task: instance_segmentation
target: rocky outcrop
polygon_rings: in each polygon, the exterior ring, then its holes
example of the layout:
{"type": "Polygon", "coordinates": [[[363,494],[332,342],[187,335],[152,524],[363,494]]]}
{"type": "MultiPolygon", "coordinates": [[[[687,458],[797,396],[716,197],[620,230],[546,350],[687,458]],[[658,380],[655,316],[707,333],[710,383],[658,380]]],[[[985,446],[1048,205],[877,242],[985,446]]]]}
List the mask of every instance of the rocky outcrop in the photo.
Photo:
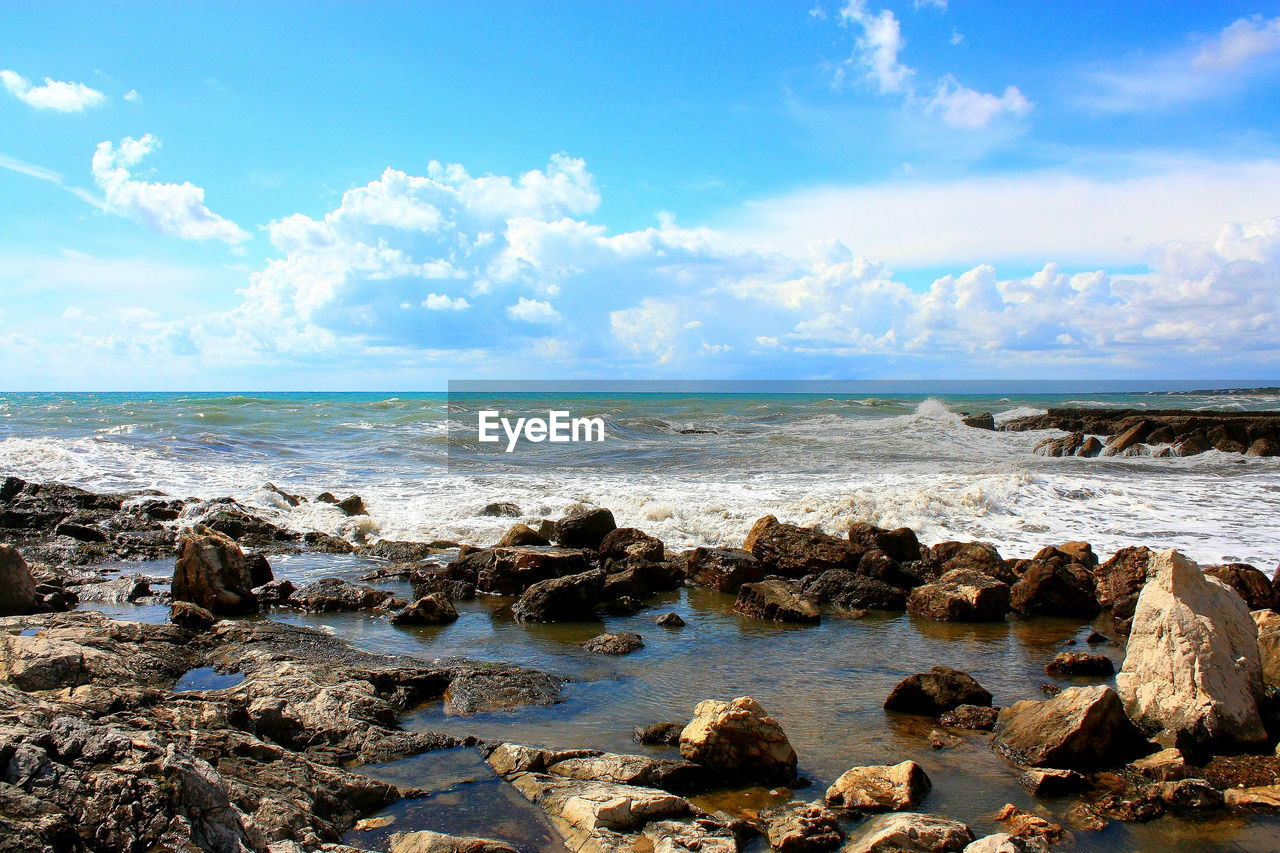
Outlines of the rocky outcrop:
{"type": "Polygon", "coordinates": [[[763,564],[748,551],[740,549],[724,548],[700,548],[693,549],[688,555],[686,580],[690,584],[706,587],[723,592],[736,594],[744,583],[754,583],[764,579],[765,573],[763,564]]]}
{"type": "Polygon", "coordinates": [[[36,593],[36,585],[27,564],[17,549],[9,545],[0,544],[0,616],[17,615],[33,613],[39,609],[36,593]]]}
{"type": "Polygon", "coordinates": [[[1119,696],[1110,687],[1096,686],[1085,688],[1070,688],[1045,701],[1021,701],[1005,708],[999,714],[993,746],[1011,760],[1027,766],[1071,769],[1112,766],[1121,763],[1139,748],[1144,739],[1127,717],[1119,696]]]}
{"type": "Polygon", "coordinates": [[[858,522],[851,525],[848,534],[849,541],[864,551],[879,550],[893,560],[899,562],[908,562],[921,559],[922,548],[914,531],[906,527],[887,529],[863,522],[858,522]]]}
{"type": "Polygon", "coordinates": [[[458,619],[457,611],[448,597],[441,593],[434,593],[419,599],[391,615],[391,623],[399,625],[436,625],[452,623],[458,619]]]}
{"type": "Polygon", "coordinates": [[[632,653],[644,647],[644,643],[640,634],[633,632],[621,632],[617,633],[605,633],[596,636],[583,643],[583,648],[589,651],[601,654],[616,655],[623,655],[632,653]]]}
{"type": "Polygon", "coordinates": [[[484,838],[451,836],[436,832],[424,831],[393,834],[390,839],[389,853],[517,853],[516,849],[504,842],[484,838]]]}
{"type": "Polygon", "coordinates": [[[842,853],[958,853],[974,840],[974,835],[967,825],[939,815],[916,813],[894,813],[875,817],[860,826],[850,837],[842,849],[842,853]]]}
{"type": "Polygon", "coordinates": [[[520,595],[535,583],[587,571],[590,567],[586,552],[580,549],[545,546],[520,546],[516,547],[498,547],[477,551],[460,557],[448,566],[446,574],[451,579],[472,583],[480,592],[505,595],[520,595]]]}
{"type": "Polygon", "coordinates": [[[832,807],[867,812],[902,811],[913,809],[933,786],[925,771],[915,761],[904,761],[896,765],[854,767],[842,774],[826,791],[825,802],[832,807]]]}
{"type": "Polygon", "coordinates": [[[1181,455],[1192,455],[1189,451],[1194,449],[1200,452],[1213,448],[1225,452],[1243,453],[1256,442],[1280,443],[1280,415],[1267,412],[1106,409],[1081,409],[1060,408],[1048,410],[1045,414],[1013,419],[1001,425],[1000,429],[1010,431],[1056,429],[1076,434],[1112,436],[1109,446],[1122,447],[1117,454],[1131,449],[1140,443],[1181,445],[1181,455]]]}
{"type": "Polygon", "coordinates": [[[993,696],[967,673],[944,666],[935,666],[925,673],[914,674],[900,681],[891,691],[884,704],[885,709],[928,716],[937,716],[964,705],[990,707],[993,696]]]}
{"type": "Polygon", "coordinates": [[[1251,616],[1256,624],[1263,684],[1267,688],[1280,690],[1280,613],[1270,610],[1253,611],[1251,616]]]}
{"type": "Polygon", "coordinates": [[[602,570],[595,570],[541,581],[529,587],[511,609],[518,622],[560,622],[591,621],[596,618],[595,611],[601,600],[606,576],[602,570]]]}
{"type": "Polygon", "coordinates": [[[198,526],[180,539],[178,556],[170,592],[175,601],[189,601],[202,607],[217,615],[235,615],[257,612],[258,602],[252,591],[252,580],[245,562],[243,551],[230,537],[211,529],[198,526]]]}
{"type": "Polygon", "coordinates": [[[757,781],[766,784],[787,784],[795,780],[797,757],[780,725],[751,697],[741,697],[729,702],[706,700],[697,705],[693,719],[680,735],[680,754],[685,759],[702,765],[719,774],[726,780],[757,781]]]}
{"type": "Polygon", "coordinates": [[[757,583],[744,584],[740,589],[734,605],[736,611],[745,615],[765,620],[801,623],[818,623],[821,618],[821,609],[815,600],[803,594],[797,586],[782,578],[768,578],[757,583]]]}
{"type": "Polygon", "coordinates": [[[355,584],[337,577],[321,579],[295,590],[285,603],[289,606],[310,612],[348,612],[378,609],[391,610],[405,607],[405,602],[395,598],[391,592],[364,585],[355,584]]]}
{"type": "Polygon", "coordinates": [[[602,508],[583,508],[555,522],[554,535],[555,541],[566,548],[586,548],[598,550],[606,535],[615,530],[617,526],[612,511],[602,508]]]}
{"type": "Polygon", "coordinates": [[[913,614],[940,621],[978,622],[1003,620],[1010,604],[1010,586],[974,569],[957,569],[945,574],[935,582],[914,588],[907,599],[907,610],[913,614]]]}
{"type": "Polygon", "coordinates": [[[767,573],[795,579],[833,569],[855,569],[864,549],[815,529],[780,523],[774,516],[767,516],[756,521],[745,540],[744,547],[763,563],[767,573]]]}
{"type": "Polygon", "coordinates": [[[1139,595],[1124,663],[1116,684],[1130,717],[1148,732],[1171,731],[1205,744],[1252,744],[1266,739],[1258,707],[1263,687],[1256,626],[1243,600],[1234,591],[1204,575],[1196,564],[1174,550],[1158,553],[1152,564],[1154,576],[1139,595]]]}

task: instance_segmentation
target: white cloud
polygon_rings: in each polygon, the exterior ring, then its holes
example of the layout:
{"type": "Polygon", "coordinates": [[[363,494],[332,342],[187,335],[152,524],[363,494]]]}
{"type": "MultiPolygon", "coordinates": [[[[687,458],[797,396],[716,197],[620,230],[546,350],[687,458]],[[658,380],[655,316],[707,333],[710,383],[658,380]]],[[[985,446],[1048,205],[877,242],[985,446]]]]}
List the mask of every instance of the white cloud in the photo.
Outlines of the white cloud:
{"type": "Polygon", "coordinates": [[[867,10],[865,0],[849,0],[841,10],[840,17],[843,25],[856,27],[860,32],[855,41],[857,51],[852,59],[864,69],[866,78],[875,84],[881,93],[894,93],[907,91],[908,79],[914,70],[900,63],[898,56],[905,46],[899,21],[891,10],[885,9],[874,13],[867,10]]]}
{"type": "Polygon", "coordinates": [[[432,310],[463,310],[471,307],[470,303],[463,297],[459,297],[451,298],[446,295],[434,293],[429,293],[422,303],[423,307],[432,310]]]}
{"type": "Polygon", "coordinates": [[[123,99],[128,102],[138,102],[141,100],[141,96],[136,89],[131,89],[123,95],[123,99]]]}
{"type": "Polygon", "coordinates": [[[982,129],[1003,115],[1026,116],[1034,106],[1016,86],[1009,86],[1001,96],[979,92],[960,85],[953,77],[947,76],[940,84],[935,94],[924,101],[925,111],[931,113],[939,113],[944,121],[952,127],[968,129],[982,129]]]}
{"type": "Polygon", "coordinates": [[[250,236],[236,224],[213,213],[204,205],[204,190],[187,182],[180,184],[153,183],[135,180],[130,170],[159,145],[159,140],[148,134],[139,139],[125,137],[117,146],[107,140],[99,144],[92,159],[92,171],[95,181],[104,193],[106,210],[141,222],[159,233],[194,240],[214,239],[237,244],[250,236]]]}
{"type": "Polygon", "coordinates": [[[46,77],[43,85],[34,85],[24,77],[11,70],[0,70],[0,82],[13,96],[35,108],[66,112],[79,112],[106,102],[106,96],[101,92],[82,83],[55,81],[46,77]]]}
{"type": "Polygon", "coordinates": [[[914,0],[914,9],[919,10],[923,8],[932,8],[939,11],[945,12],[948,8],[948,0],[914,0]]]}
{"type": "Polygon", "coordinates": [[[669,362],[674,355],[677,331],[680,326],[680,311],[677,304],[646,298],[638,306],[609,313],[610,325],[614,337],[634,353],[656,355],[659,364],[669,362]]]}
{"type": "Polygon", "coordinates": [[[508,316],[521,321],[531,323],[551,323],[561,319],[561,316],[549,302],[529,299],[520,296],[517,303],[507,306],[506,311],[508,316]]]}
{"type": "Polygon", "coordinates": [[[1217,37],[1206,42],[1191,60],[1191,68],[1196,71],[1223,72],[1239,69],[1252,60],[1280,50],[1280,17],[1264,20],[1259,14],[1249,18],[1242,18],[1227,26],[1217,37]]]}

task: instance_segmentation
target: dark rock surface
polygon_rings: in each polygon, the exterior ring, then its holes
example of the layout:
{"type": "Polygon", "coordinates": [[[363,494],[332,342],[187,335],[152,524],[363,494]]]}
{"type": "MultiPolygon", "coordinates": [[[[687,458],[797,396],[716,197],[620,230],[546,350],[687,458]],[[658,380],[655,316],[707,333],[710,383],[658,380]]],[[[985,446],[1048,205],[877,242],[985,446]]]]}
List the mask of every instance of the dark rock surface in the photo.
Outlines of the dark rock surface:
{"type": "Polygon", "coordinates": [[[967,673],[944,666],[934,666],[928,672],[911,675],[899,682],[893,689],[885,701],[884,706],[887,710],[930,716],[936,716],[963,706],[991,706],[992,695],[967,673]]]}
{"type": "Polygon", "coordinates": [[[1280,414],[1271,412],[1105,409],[1081,409],[1057,408],[1043,414],[1014,419],[1001,425],[1000,429],[1010,431],[1057,429],[1071,433],[1110,436],[1126,435],[1125,448],[1140,442],[1181,445],[1181,455],[1191,455],[1212,448],[1227,452],[1243,452],[1260,440],[1264,440],[1263,448],[1280,444],[1280,414]]]}

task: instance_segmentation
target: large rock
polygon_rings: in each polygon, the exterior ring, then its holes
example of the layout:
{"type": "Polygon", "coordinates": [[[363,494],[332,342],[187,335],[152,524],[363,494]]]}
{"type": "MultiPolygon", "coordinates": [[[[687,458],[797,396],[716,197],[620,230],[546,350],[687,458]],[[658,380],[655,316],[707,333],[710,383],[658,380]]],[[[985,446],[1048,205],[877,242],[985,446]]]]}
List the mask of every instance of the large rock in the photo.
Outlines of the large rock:
{"type": "Polygon", "coordinates": [[[1100,609],[1095,594],[1093,578],[1086,567],[1075,563],[1066,564],[1058,560],[1032,560],[1025,569],[1020,580],[1010,588],[1010,603],[1013,609],[1023,614],[1086,618],[1094,616],[1100,609]]]}
{"type": "Polygon", "coordinates": [[[1006,833],[996,833],[978,839],[968,845],[963,849],[963,853],[1048,853],[1051,845],[1041,837],[1022,837],[1006,833]]]}
{"type": "Polygon", "coordinates": [[[518,622],[558,622],[591,621],[596,618],[595,611],[601,600],[606,576],[602,570],[593,570],[587,572],[541,581],[528,588],[511,609],[518,622]]]}
{"type": "Polygon", "coordinates": [[[741,697],[729,702],[706,700],[697,705],[693,719],[680,735],[680,753],[682,757],[722,774],[725,780],[758,781],[767,784],[789,784],[795,779],[797,757],[780,725],[751,697],[741,697]]]}
{"type": "Polygon", "coordinates": [[[446,595],[437,592],[423,597],[392,615],[391,622],[398,625],[437,625],[450,623],[458,620],[458,612],[446,595]]]}
{"type": "Polygon", "coordinates": [[[826,791],[825,802],[833,807],[868,812],[902,811],[914,808],[933,785],[924,770],[915,761],[904,761],[895,765],[854,767],[842,774],[826,791]]]}
{"type": "Polygon", "coordinates": [[[956,569],[945,574],[935,582],[915,588],[907,599],[907,610],[913,614],[941,621],[979,622],[984,621],[1002,621],[1009,608],[1010,586],[983,573],[972,569],[956,569]]]}
{"type": "Polygon", "coordinates": [[[725,593],[736,593],[744,583],[753,583],[764,579],[765,573],[763,565],[749,551],[729,548],[707,548],[699,547],[690,552],[687,561],[687,582],[694,585],[708,587],[725,593]]]}
{"type": "Polygon", "coordinates": [[[900,681],[891,691],[884,704],[887,710],[930,716],[937,716],[963,705],[990,707],[993,696],[967,673],[944,666],[933,666],[929,672],[914,674],[900,681]]]}
{"type": "Polygon", "coordinates": [[[780,853],[821,853],[838,847],[844,836],[838,816],[832,811],[814,803],[794,801],[759,813],[759,821],[771,849],[780,853]]]}
{"type": "Polygon", "coordinates": [[[1053,676],[1104,676],[1113,674],[1115,671],[1113,662],[1105,655],[1080,652],[1060,652],[1045,667],[1046,674],[1053,676]]]}
{"type": "Polygon", "coordinates": [[[1223,565],[1211,566],[1204,569],[1206,574],[1217,579],[1236,591],[1246,603],[1250,610],[1272,609],[1277,606],[1277,591],[1265,574],[1251,565],[1240,563],[1233,563],[1223,565]]]}
{"type": "Polygon", "coordinates": [[[790,578],[798,578],[832,569],[856,569],[862,553],[865,549],[817,530],[778,522],[774,516],[767,516],[755,522],[743,546],[764,564],[767,572],[790,578]]]}
{"type": "Polygon", "coordinates": [[[1111,766],[1123,763],[1145,740],[1126,715],[1120,697],[1110,687],[1100,686],[1068,689],[1045,701],[1019,701],[1000,711],[993,746],[1012,761],[1032,767],[1074,768],[1111,766]]]}
{"type": "Polygon", "coordinates": [[[1252,613],[1251,615],[1257,627],[1262,676],[1265,687],[1275,689],[1280,687],[1280,614],[1272,610],[1260,610],[1252,613]]]}
{"type": "Polygon", "coordinates": [[[1166,550],[1153,559],[1154,576],[1139,595],[1123,668],[1117,677],[1117,688],[1133,721],[1150,733],[1166,730],[1203,744],[1254,744],[1266,739],[1259,708],[1263,687],[1257,628],[1243,600],[1224,584],[1206,577],[1195,563],[1174,550],[1166,550]]]}
{"type": "Polygon", "coordinates": [[[414,832],[393,834],[390,839],[389,853],[517,853],[516,849],[503,842],[484,838],[451,836],[436,832],[423,830],[414,832]]]}
{"type": "Polygon", "coordinates": [[[938,815],[908,812],[880,815],[862,824],[842,849],[842,853],[958,853],[974,840],[974,834],[966,824],[938,815]]]}
{"type": "Polygon", "coordinates": [[[31,614],[39,609],[36,595],[35,582],[27,565],[17,548],[6,544],[0,544],[0,616],[31,614]]]}
{"type": "Polygon", "coordinates": [[[1145,546],[1121,548],[1109,559],[1094,569],[1096,599],[1102,607],[1111,608],[1119,601],[1136,594],[1142,589],[1149,577],[1149,565],[1154,553],[1145,546]]]}
{"type": "Polygon", "coordinates": [[[789,581],[779,578],[769,578],[757,583],[744,584],[740,589],[734,607],[736,611],[745,615],[764,620],[804,623],[816,623],[820,621],[822,611],[816,601],[804,594],[789,581]]]}
{"type": "Polygon", "coordinates": [[[921,556],[921,546],[913,530],[906,527],[887,529],[863,522],[858,522],[851,525],[848,534],[848,539],[865,551],[880,550],[895,561],[904,562],[919,560],[921,556]]]}
{"type": "Polygon", "coordinates": [[[326,578],[307,584],[293,592],[286,602],[288,606],[311,612],[346,612],[370,610],[394,603],[394,597],[391,592],[364,585],[357,584],[335,577],[326,578]]]}
{"type": "Polygon", "coordinates": [[[608,753],[590,755],[548,755],[545,760],[545,772],[552,775],[588,781],[599,781],[653,788],[680,793],[698,788],[707,781],[707,769],[690,761],[652,758],[648,756],[608,753]]]}
{"type": "Polygon", "coordinates": [[[982,542],[971,542],[945,541],[928,548],[924,557],[925,561],[937,567],[936,571],[940,575],[956,569],[970,569],[1007,583],[1012,583],[1017,580],[993,544],[982,542]]]}
{"type": "Polygon", "coordinates": [[[581,548],[598,549],[605,537],[617,527],[613,514],[610,510],[601,508],[579,510],[555,522],[555,541],[566,548],[581,548]]]}
{"type": "Polygon", "coordinates": [[[598,549],[601,559],[613,559],[622,560],[632,558],[654,562],[663,561],[665,550],[662,541],[636,528],[617,528],[607,533],[601,541],[598,549]]]}
{"type": "Polygon", "coordinates": [[[461,674],[451,680],[444,693],[445,709],[447,714],[463,716],[521,707],[557,704],[564,701],[563,678],[536,671],[493,671],[479,670],[461,674]]]}
{"type": "Polygon", "coordinates": [[[516,547],[498,547],[472,553],[449,564],[449,574],[453,579],[473,582],[479,591],[492,594],[519,595],[536,583],[546,580],[584,572],[590,568],[586,553],[580,549],[545,546],[520,546],[516,547]]]}
{"type": "Polygon", "coordinates": [[[551,541],[527,525],[521,523],[517,523],[507,530],[495,547],[540,546],[549,546],[551,541]]]}
{"type": "Polygon", "coordinates": [[[235,615],[257,612],[259,603],[252,591],[252,581],[242,549],[227,535],[205,527],[198,526],[181,538],[171,589],[172,598],[176,601],[189,601],[202,607],[217,615],[235,615]]]}
{"type": "Polygon", "coordinates": [[[645,645],[640,634],[633,632],[602,633],[583,643],[583,648],[589,651],[601,654],[616,655],[625,655],[639,650],[645,645]]]}
{"type": "MultiPolygon", "coordinates": [[[[844,569],[833,569],[806,580],[803,586],[804,593],[823,603],[828,603],[847,609],[873,609],[897,611],[904,609],[907,595],[904,589],[892,585],[876,577],[871,577],[844,569]]],[[[867,555],[863,555],[863,563],[867,562],[867,555]]]]}

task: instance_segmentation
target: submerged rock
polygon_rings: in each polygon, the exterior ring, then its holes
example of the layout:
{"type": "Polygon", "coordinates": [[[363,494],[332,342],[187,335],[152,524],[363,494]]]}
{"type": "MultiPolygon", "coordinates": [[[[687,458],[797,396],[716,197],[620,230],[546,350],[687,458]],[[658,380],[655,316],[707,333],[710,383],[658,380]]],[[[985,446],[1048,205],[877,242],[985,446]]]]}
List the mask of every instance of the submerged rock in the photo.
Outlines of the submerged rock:
{"type": "Polygon", "coordinates": [[[668,612],[659,616],[654,619],[655,623],[663,627],[672,628],[684,627],[686,623],[684,619],[674,612],[668,612]]]}
{"type": "Polygon", "coordinates": [[[895,813],[877,816],[858,827],[842,849],[842,853],[958,853],[974,840],[974,835],[967,825],[939,815],[916,813],[895,813]]]}
{"type": "Polygon", "coordinates": [[[904,761],[896,765],[854,767],[842,774],[828,789],[825,795],[825,802],[833,807],[867,812],[900,811],[914,808],[932,787],[931,781],[921,766],[913,761],[904,761]]]}
{"type": "Polygon", "coordinates": [[[565,757],[550,755],[544,759],[545,772],[551,775],[587,781],[599,781],[661,789],[679,793],[699,788],[708,782],[706,768],[688,761],[654,758],[646,756],[609,753],[588,755],[572,755],[565,757]]]}
{"type": "Polygon", "coordinates": [[[460,674],[452,679],[443,693],[446,713],[463,716],[533,705],[552,705],[564,701],[563,678],[545,673],[529,670],[482,670],[460,674]]]}
{"type": "Polygon", "coordinates": [[[971,704],[962,704],[942,714],[938,721],[945,727],[983,731],[988,731],[994,728],[998,717],[999,709],[971,704]]]}
{"type": "Polygon", "coordinates": [[[804,623],[818,623],[821,618],[821,611],[816,601],[803,594],[793,583],[780,578],[768,578],[760,582],[745,584],[740,588],[734,608],[738,612],[755,618],[776,621],[804,623]]]}
{"type": "Polygon", "coordinates": [[[991,706],[992,695],[967,673],[944,666],[935,666],[925,673],[914,674],[900,681],[891,691],[884,704],[885,709],[928,716],[937,716],[963,706],[991,706]]]}
{"type": "Polygon", "coordinates": [[[518,517],[522,515],[521,508],[513,502],[505,501],[501,502],[493,502],[488,504],[482,508],[479,514],[485,517],[518,517]]]}
{"type": "Polygon", "coordinates": [[[942,621],[976,622],[985,621],[1002,621],[1009,608],[1010,590],[1008,585],[981,572],[971,569],[956,569],[945,574],[935,582],[917,587],[911,592],[907,602],[907,610],[916,615],[942,621]]]}
{"type": "Polygon", "coordinates": [[[727,593],[737,593],[743,584],[759,582],[764,579],[765,573],[763,564],[747,550],[728,548],[706,548],[698,547],[688,554],[686,581],[691,584],[710,588],[727,593]]]}
{"type": "Polygon", "coordinates": [[[211,529],[198,526],[179,540],[179,553],[171,586],[171,593],[174,601],[189,601],[202,607],[217,615],[236,615],[257,612],[259,603],[252,591],[252,581],[242,550],[230,537],[211,529]]]}
{"type": "Polygon", "coordinates": [[[687,724],[671,722],[660,722],[634,728],[632,734],[632,739],[639,744],[648,745],[679,745],[680,735],[687,724]]]}
{"type": "Polygon", "coordinates": [[[780,725],[751,697],[741,697],[729,702],[705,700],[696,707],[694,719],[683,730],[680,737],[680,753],[682,757],[722,774],[726,780],[757,781],[766,784],[788,784],[795,780],[797,757],[780,725]]]}
{"type": "Polygon", "coordinates": [[[828,603],[847,609],[873,609],[899,611],[905,608],[907,592],[876,577],[871,577],[844,569],[833,569],[806,580],[803,586],[804,593],[823,603],[828,603]]]}
{"type": "Polygon", "coordinates": [[[629,654],[644,647],[643,639],[638,633],[630,632],[621,632],[619,633],[604,633],[590,639],[583,644],[583,648],[592,652],[611,655],[622,655],[629,654]]]}
{"type": "Polygon", "coordinates": [[[1005,833],[997,833],[977,839],[963,848],[963,853],[1048,853],[1050,846],[1044,839],[1037,837],[1021,837],[1005,833]]]}
{"type": "Polygon", "coordinates": [[[1042,701],[1023,700],[1003,709],[999,715],[993,746],[1008,758],[1018,763],[1033,767],[1072,768],[1113,766],[1122,763],[1142,746],[1144,739],[1127,717],[1119,697],[1110,687],[1100,686],[1067,689],[1050,699],[1042,701]]]}
{"type": "Polygon", "coordinates": [[[458,613],[449,599],[441,593],[433,593],[418,600],[393,614],[390,621],[398,625],[435,625],[451,623],[458,619],[458,613]]]}
{"type": "Polygon", "coordinates": [[[1114,674],[1115,670],[1113,662],[1105,655],[1080,652],[1063,652],[1056,655],[1044,668],[1046,674],[1057,676],[1102,676],[1114,674]]]}

